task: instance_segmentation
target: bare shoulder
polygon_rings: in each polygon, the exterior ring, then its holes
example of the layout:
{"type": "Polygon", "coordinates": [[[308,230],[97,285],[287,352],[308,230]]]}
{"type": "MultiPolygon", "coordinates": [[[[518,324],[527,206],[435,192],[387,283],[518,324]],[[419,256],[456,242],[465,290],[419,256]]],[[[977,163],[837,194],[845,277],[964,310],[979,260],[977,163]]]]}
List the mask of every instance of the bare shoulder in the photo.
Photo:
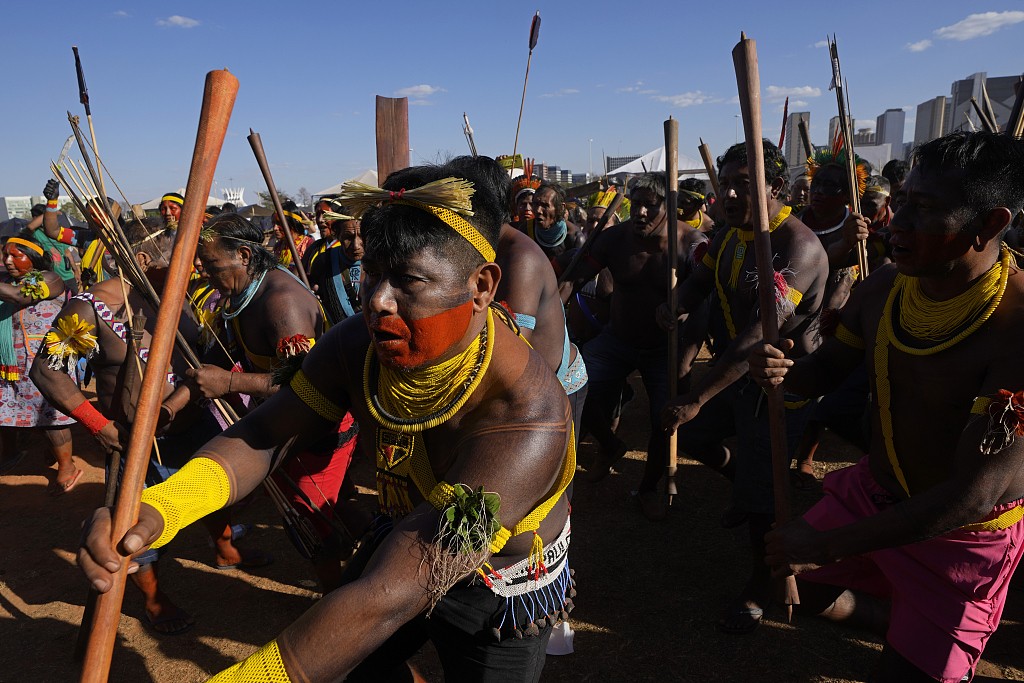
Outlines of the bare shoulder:
{"type": "Polygon", "coordinates": [[[347,392],[354,381],[362,377],[363,365],[370,342],[369,334],[361,315],[346,319],[330,329],[316,342],[304,361],[303,370],[312,383],[322,391],[333,398],[347,392]]]}
{"type": "Polygon", "coordinates": [[[561,419],[566,401],[565,391],[544,358],[506,327],[496,322],[495,329],[496,338],[490,368],[487,374],[487,400],[493,404],[489,407],[504,421],[535,420],[544,418],[561,419]]]}
{"type": "Polygon", "coordinates": [[[93,295],[96,299],[110,306],[120,305],[123,301],[123,296],[118,278],[110,278],[94,285],[87,290],[89,294],[93,295]]]}
{"type": "Polygon", "coordinates": [[[277,314],[299,312],[318,312],[318,307],[315,296],[304,285],[289,274],[277,269],[273,269],[266,274],[266,288],[262,297],[264,309],[277,314]]]}
{"type": "Polygon", "coordinates": [[[513,270],[517,276],[538,276],[552,270],[547,257],[536,242],[523,233],[513,228],[501,231],[501,237],[499,243],[499,250],[504,249],[505,253],[499,257],[499,264],[513,270]]]}

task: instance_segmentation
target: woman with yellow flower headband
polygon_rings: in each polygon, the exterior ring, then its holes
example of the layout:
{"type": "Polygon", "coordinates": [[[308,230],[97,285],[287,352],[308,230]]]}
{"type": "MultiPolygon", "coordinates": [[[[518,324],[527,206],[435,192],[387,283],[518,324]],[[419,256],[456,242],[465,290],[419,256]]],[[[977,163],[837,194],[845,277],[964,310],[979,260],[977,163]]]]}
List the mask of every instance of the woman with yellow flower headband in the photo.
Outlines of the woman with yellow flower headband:
{"type": "MultiPolygon", "coordinates": [[[[288,202],[283,210],[287,227],[291,231],[297,255],[301,261],[307,250],[314,241],[313,237],[306,233],[306,219],[298,210],[294,203],[288,202]]],[[[273,219],[274,234],[277,239],[277,244],[275,248],[275,253],[279,263],[296,274],[299,265],[295,264],[283,230],[285,226],[281,226],[279,216],[275,213],[273,219]]]]}
{"type": "MultiPolygon", "coordinates": [[[[52,261],[40,245],[25,236],[7,238],[3,248],[3,261],[6,273],[0,277],[0,438],[3,444],[4,465],[0,465],[0,470],[8,469],[17,463],[17,428],[43,428],[58,466],[50,491],[55,495],[70,492],[84,473],[73,462],[70,427],[75,421],[50,405],[29,378],[28,374],[37,350],[64,301],[64,283],[52,270],[52,261]]],[[[70,374],[74,367],[66,369],[70,374]]]]}

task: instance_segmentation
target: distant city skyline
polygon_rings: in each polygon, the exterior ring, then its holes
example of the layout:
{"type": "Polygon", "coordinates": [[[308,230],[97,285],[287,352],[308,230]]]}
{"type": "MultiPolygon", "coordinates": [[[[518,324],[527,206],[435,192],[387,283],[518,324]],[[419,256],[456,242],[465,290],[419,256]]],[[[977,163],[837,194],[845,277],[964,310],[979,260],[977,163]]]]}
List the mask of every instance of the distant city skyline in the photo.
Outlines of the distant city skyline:
{"type": "Polygon", "coordinates": [[[242,83],[216,176],[215,189],[244,187],[249,202],[264,185],[245,138],[250,126],[261,133],[278,186],[294,194],[302,186],[312,193],[375,167],[373,97],[377,95],[410,97],[410,158],[415,165],[469,152],[462,130],[462,112],[469,113],[480,154],[511,154],[525,70],[530,17],[539,8],[543,21],[533,58],[517,152],[579,174],[604,169],[606,157],[644,154],[663,145],[662,122],[671,115],[680,120],[680,153],[695,157],[699,137],[718,155],[742,136],[731,53],[742,29],[758,42],[764,135],[778,141],[785,98],[790,96],[790,111],[810,111],[812,141],[826,141],[835,106],[824,36],[836,32],[855,121],[872,123],[889,108],[904,111],[904,142],[915,139],[920,104],[948,94],[951,82],[983,71],[993,77],[1019,74],[1019,46],[1024,35],[1024,8],[1015,0],[1001,0],[968,7],[951,1],[894,3],[869,0],[858,4],[851,21],[838,22],[832,5],[808,5],[793,13],[765,4],[689,7],[658,0],[640,14],[603,0],[528,6],[456,0],[441,7],[395,0],[384,13],[374,5],[315,2],[275,6],[269,16],[259,5],[181,0],[140,4],[99,0],[86,6],[59,0],[46,6],[47,17],[74,16],[74,21],[47,21],[44,36],[26,28],[40,25],[39,5],[18,1],[5,4],[0,54],[9,66],[4,83],[9,94],[0,141],[8,163],[0,166],[0,195],[38,195],[69,131],[65,111],[82,116],[70,46],[80,47],[101,155],[132,202],[142,202],[186,184],[206,71],[227,66],[242,83]],[[843,27],[868,24],[872,31],[843,32],[843,27]]]}

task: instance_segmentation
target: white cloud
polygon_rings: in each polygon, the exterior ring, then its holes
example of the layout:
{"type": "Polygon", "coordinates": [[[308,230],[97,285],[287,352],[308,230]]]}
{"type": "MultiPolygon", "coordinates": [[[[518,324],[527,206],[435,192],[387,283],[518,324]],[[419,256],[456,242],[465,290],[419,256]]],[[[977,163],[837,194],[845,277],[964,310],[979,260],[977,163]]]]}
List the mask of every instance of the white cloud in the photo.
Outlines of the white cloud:
{"type": "Polygon", "coordinates": [[[813,44],[814,49],[815,48],[824,48],[828,47],[828,41],[826,40],[821,40],[813,44]]]}
{"type": "Polygon", "coordinates": [[[657,96],[653,97],[654,100],[668,103],[677,108],[683,108],[716,102],[720,100],[698,90],[699,91],[687,92],[678,95],[662,96],[657,96]]]}
{"type": "Polygon", "coordinates": [[[911,43],[907,43],[904,48],[912,52],[921,52],[931,47],[933,43],[930,39],[923,39],[923,40],[911,43]]]}
{"type": "Polygon", "coordinates": [[[195,19],[178,15],[173,15],[165,19],[161,19],[156,22],[158,26],[182,28],[192,28],[197,26],[201,23],[195,19]]]}
{"type": "Polygon", "coordinates": [[[545,98],[549,98],[562,97],[567,95],[571,95],[580,93],[580,89],[570,88],[563,88],[555,92],[543,94],[539,97],[545,98]]]}
{"type": "Polygon", "coordinates": [[[790,108],[796,108],[805,107],[809,106],[809,102],[802,100],[796,99],[798,100],[790,100],[790,108]]]}
{"type": "Polygon", "coordinates": [[[408,97],[420,100],[414,103],[423,103],[422,100],[440,92],[446,92],[443,88],[426,84],[421,84],[400,89],[394,92],[396,97],[408,97]]]}
{"type": "Polygon", "coordinates": [[[789,87],[769,85],[765,91],[765,98],[770,101],[781,101],[788,97],[818,97],[822,94],[820,88],[811,86],[803,86],[789,87]]]}
{"type": "Polygon", "coordinates": [[[118,17],[127,17],[129,16],[128,12],[127,12],[123,10],[118,10],[114,12],[113,11],[113,16],[118,17]]]}
{"type": "Polygon", "coordinates": [[[634,84],[626,87],[617,88],[615,92],[622,93],[652,94],[658,91],[654,90],[648,89],[643,89],[644,83],[643,81],[638,81],[634,84]]]}
{"type": "Polygon", "coordinates": [[[1004,11],[972,14],[957,23],[937,29],[934,33],[939,38],[950,40],[964,41],[979,37],[987,36],[1004,27],[1019,23],[1024,21],[1024,11],[1004,11]]]}

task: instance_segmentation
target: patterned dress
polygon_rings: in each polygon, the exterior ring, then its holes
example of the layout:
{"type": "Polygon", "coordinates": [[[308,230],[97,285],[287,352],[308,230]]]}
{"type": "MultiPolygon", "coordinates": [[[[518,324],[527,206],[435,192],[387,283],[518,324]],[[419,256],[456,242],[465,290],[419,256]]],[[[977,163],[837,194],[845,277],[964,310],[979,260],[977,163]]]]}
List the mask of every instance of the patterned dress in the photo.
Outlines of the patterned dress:
{"type": "MultiPolygon", "coordinates": [[[[58,297],[54,299],[44,300],[18,310],[12,317],[13,344],[17,357],[17,364],[21,371],[21,378],[14,382],[0,379],[0,427],[67,427],[76,422],[50,405],[28,377],[34,358],[53,321],[62,308],[65,297],[58,297]]],[[[11,279],[4,275],[0,281],[11,283],[11,279]]]]}

